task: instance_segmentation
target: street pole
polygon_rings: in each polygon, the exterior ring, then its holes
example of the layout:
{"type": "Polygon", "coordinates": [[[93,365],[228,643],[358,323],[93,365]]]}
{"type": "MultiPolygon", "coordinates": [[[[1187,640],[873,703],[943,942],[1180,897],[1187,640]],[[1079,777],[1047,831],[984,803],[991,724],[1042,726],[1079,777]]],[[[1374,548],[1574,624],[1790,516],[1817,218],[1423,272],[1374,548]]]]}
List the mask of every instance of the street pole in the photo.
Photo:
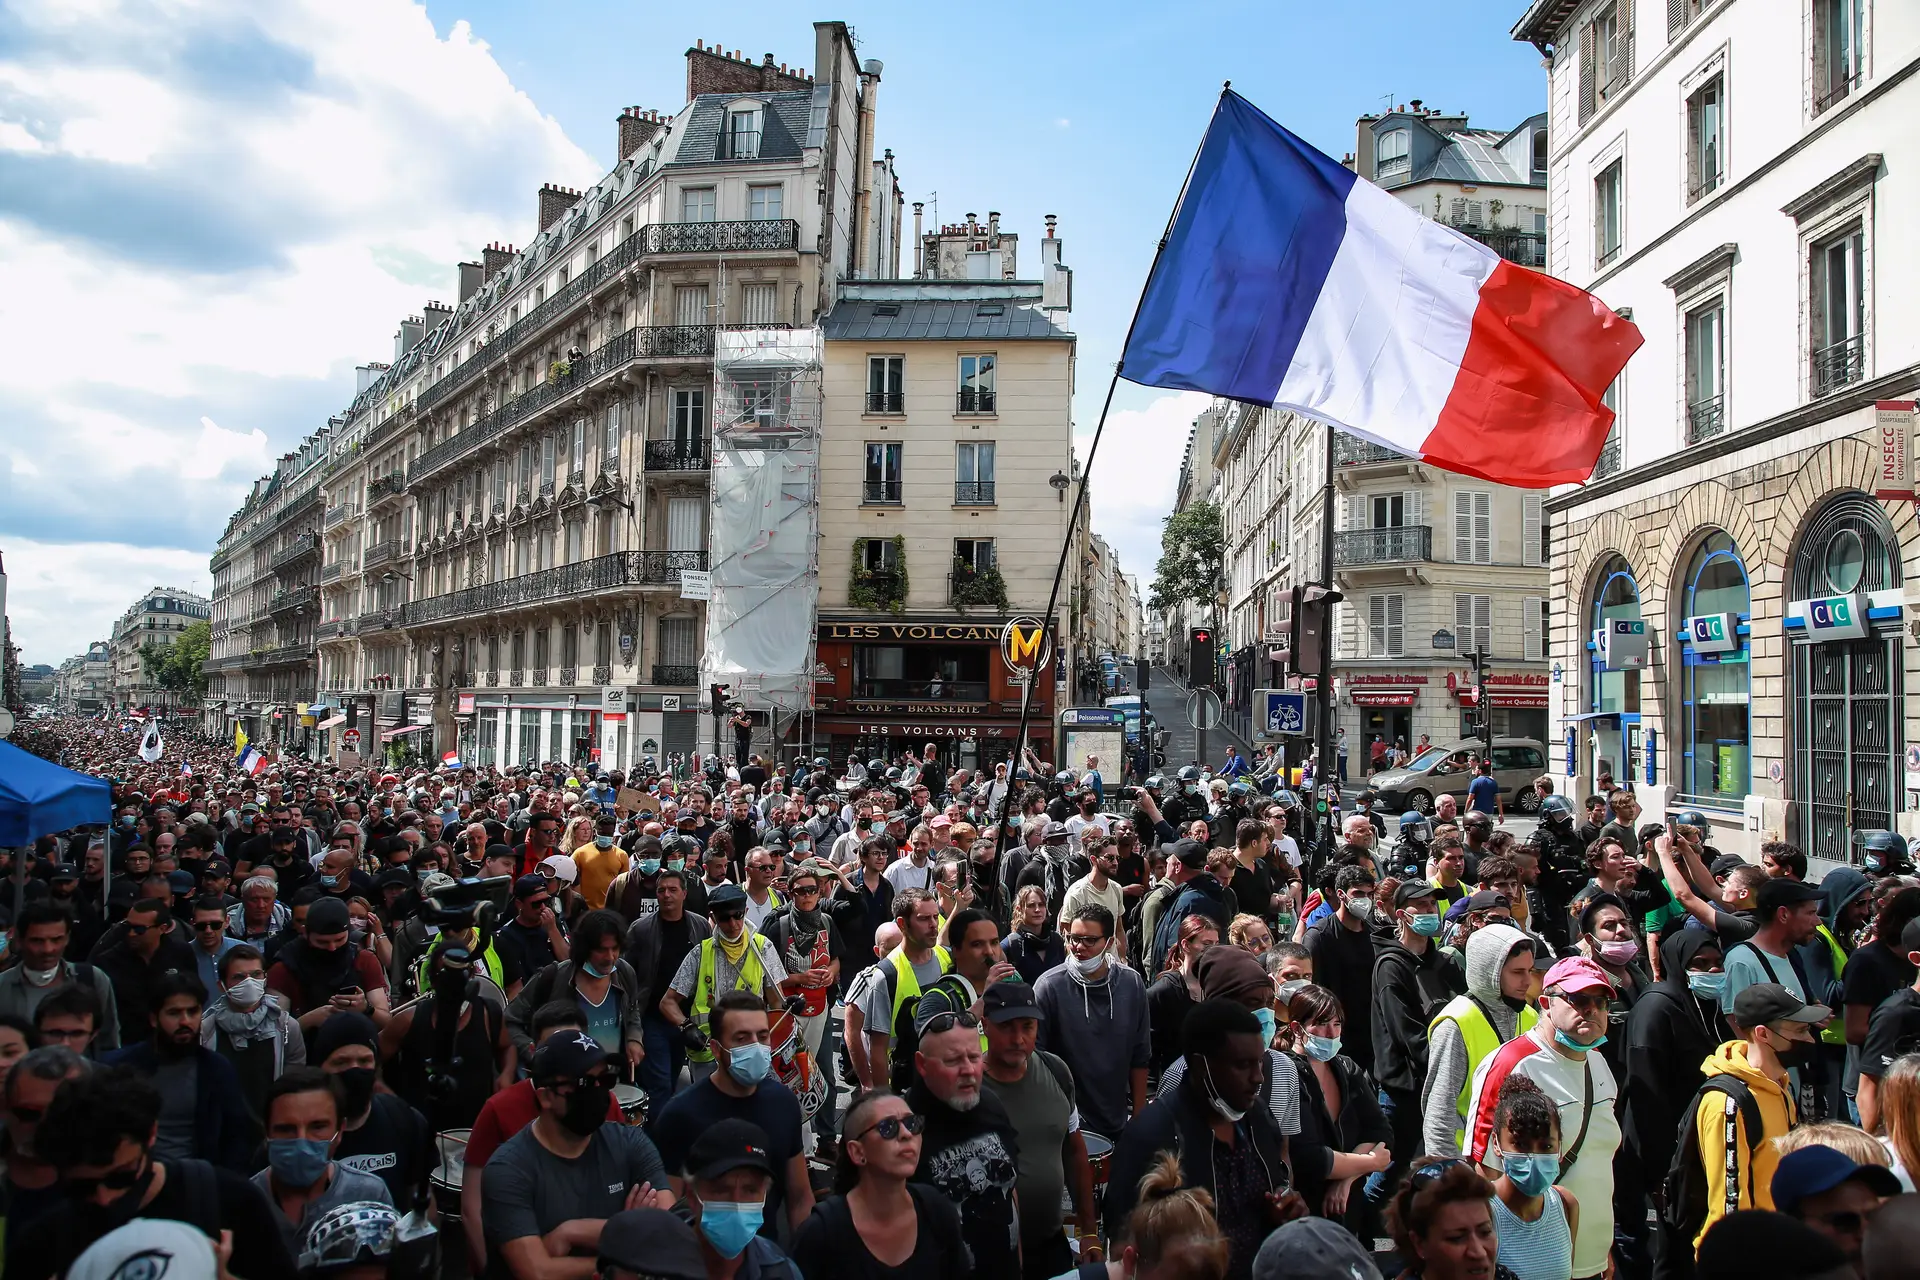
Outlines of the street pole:
{"type": "MultiPolygon", "coordinates": [[[[1329,777],[1337,779],[1334,746],[1332,675],[1334,644],[1333,605],[1328,603],[1326,616],[1322,620],[1320,641],[1319,674],[1315,692],[1318,709],[1318,724],[1315,737],[1318,762],[1315,772],[1316,784],[1329,777]]],[[[1334,569],[1334,511],[1335,430],[1329,422],[1322,426],[1325,434],[1321,553],[1321,580],[1329,592],[1335,590],[1334,569]]]]}

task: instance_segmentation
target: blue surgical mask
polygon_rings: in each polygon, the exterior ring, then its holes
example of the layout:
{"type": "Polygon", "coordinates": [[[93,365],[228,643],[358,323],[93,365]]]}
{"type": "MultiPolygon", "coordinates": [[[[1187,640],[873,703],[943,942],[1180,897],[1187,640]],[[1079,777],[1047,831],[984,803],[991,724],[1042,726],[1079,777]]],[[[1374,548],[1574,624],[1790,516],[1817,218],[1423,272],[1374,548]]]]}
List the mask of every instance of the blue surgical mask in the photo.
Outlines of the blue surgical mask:
{"type": "Polygon", "coordinates": [[[1569,1036],[1563,1031],[1556,1029],[1553,1034],[1554,1042],[1569,1052],[1589,1052],[1598,1050],[1609,1038],[1603,1033],[1591,1042],[1583,1043],[1569,1036]]]}
{"type": "Polygon", "coordinates": [[[1560,1172],[1560,1157],[1552,1152],[1529,1154],[1508,1154],[1504,1156],[1503,1168],[1507,1178],[1522,1192],[1529,1197],[1543,1194],[1556,1183],[1560,1172]]]}
{"type": "Polygon", "coordinates": [[[755,1043],[728,1050],[729,1074],[741,1085],[756,1085],[766,1078],[772,1066],[772,1054],[769,1045],[755,1043]]]}
{"type": "Polygon", "coordinates": [[[1276,1017],[1272,1008],[1257,1008],[1252,1011],[1260,1024],[1263,1044],[1271,1044],[1276,1034],[1276,1017]]]}
{"type": "Polygon", "coordinates": [[[330,1159],[331,1141],[306,1138],[270,1139],[266,1144],[269,1165],[275,1177],[288,1186],[302,1188],[311,1187],[323,1174],[330,1159]]]}
{"type": "Polygon", "coordinates": [[[668,870],[679,871],[684,869],[684,858],[668,859],[664,865],[668,870]]]}
{"type": "Polygon", "coordinates": [[[737,1203],[705,1200],[702,1204],[699,1227],[713,1248],[724,1257],[731,1258],[739,1256],[762,1226],[764,1207],[762,1203],[737,1203]]]}
{"type": "Polygon", "coordinates": [[[1697,972],[1691,971],[1687,973],[1687,985],[1694,995],[1706,999],[1718,1001],[1723,994],[1726,976],[1724,972],[1697,972]]]}
{"type": "Polygon", "coordinates": [[[1437,913],[1412,914],[1408,920],[1409,928],[1417,935],[1429,938],[1438,937],[1442,928],[1442,917],[1437,913]]]}
{"type": "Polygon", "coordinates": [[[614,837],[611,835],[596,835],[594,842],[597,848],[604,850],[612,847],[614,843],[614,837]]]}
{"type": "Polygon", "coordinates": [[[597,979],[603,979],[611,977],[614,971],[612,968],[602,969],[591,961],[585,961],[581,966],[582,970],[590,977],[597,979]]]}
{"type": "Polygon", "coordinates": [[[1328,1062],[1340,1053],[1342,1046],[1341,1037],[1324,1037],[1307,1033],[1305,1048],[1308,1055],[1317,1061],[1328,1062]]]}
{"type": "Polygon", "coordinates": [[[661,860],[657,858],[642,858],[639,862],[639,869],[643,875],[653,876],[660,870],[661,860]]]}
{"type": "Polygon", "coordinates": [[[330,889],[339,887],[342,881],[342,877],[337,875],[323,874],[318,877],[321,884],[325,887],[330,889]]]}

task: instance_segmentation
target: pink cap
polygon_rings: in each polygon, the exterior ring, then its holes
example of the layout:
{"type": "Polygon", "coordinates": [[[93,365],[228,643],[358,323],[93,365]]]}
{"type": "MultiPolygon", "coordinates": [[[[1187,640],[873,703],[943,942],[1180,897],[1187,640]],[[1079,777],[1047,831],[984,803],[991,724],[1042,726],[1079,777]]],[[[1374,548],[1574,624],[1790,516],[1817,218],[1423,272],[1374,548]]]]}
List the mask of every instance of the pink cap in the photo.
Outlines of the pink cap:
{"type": "Polygon", "coordinates": [[[1594,961],[1583,956],[1569,956],[1558,961],[1550,967],[1543,979],[1542,990],[1559,990],[1569,993],[1597,988],[1605,990],[1609,995],[1613,994],[1613,986],[1603,969],[1594,961]]]}
{"type": "Polygon", "coordinates": [[[928,825],[930,829],[946,828],[952,825],[950,819],[944,814],[937,814],[929,820],[928,825]]]}

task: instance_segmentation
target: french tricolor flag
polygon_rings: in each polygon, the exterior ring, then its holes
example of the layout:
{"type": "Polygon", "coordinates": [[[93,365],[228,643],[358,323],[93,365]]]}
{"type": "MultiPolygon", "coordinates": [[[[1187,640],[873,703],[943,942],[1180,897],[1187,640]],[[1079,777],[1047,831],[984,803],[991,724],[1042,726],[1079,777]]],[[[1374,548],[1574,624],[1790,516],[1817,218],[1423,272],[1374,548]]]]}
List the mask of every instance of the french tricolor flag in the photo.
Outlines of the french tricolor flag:
{"type": "Polygon", "coordinates": [[[242,747],[235,763],[240,770],[250,775],[257,775],[267,767],[266,758],[250,744],[242,747]]]}
{"type": "Polygon", "coordinates": [[[1136,384],[1193,390],[1298,411],[1443,468],[1503,483],[1536,488],[1588,479],[1614,418],[1600,398],[1642,341],[1638,330],[1585,290],[1506,261],[1482,244],[1427,218],[1310,146],[1230,90],[1223,93],[1130,330],[1119,373],[1136,384]]]}
{"type": "Polygon", "coordinates": [[[442,766],[448,769],[457,770],[464,767],[457,751],[448,751],[443,754],[442,761],[442,766]]]}

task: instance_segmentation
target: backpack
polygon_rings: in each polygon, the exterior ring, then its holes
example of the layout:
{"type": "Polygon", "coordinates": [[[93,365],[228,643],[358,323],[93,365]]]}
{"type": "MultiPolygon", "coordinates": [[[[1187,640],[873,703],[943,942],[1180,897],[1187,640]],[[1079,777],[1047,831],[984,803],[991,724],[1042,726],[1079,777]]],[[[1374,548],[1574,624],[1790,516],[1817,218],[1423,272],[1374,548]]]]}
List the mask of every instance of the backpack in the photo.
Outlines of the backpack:
{"type": "Polygon", "coordinates": [[[1150,968],[1151,960],[1147,950],[1147,940],[1144,936],[1144,906],[1158,895],[1166,905],[1171,905],[1171,898],[1179,891],[1174,886],[1164,883],[1154,885],[1147,893],[1132,900],[1123,916],[1128,955],[1134,964],[1150,981],[1158,972],[1150,968]]]}
{"type": "Polygon", "coordinates": [[[1671,1267],[1663,1276],[1680,1277],[1691,1276],[1695,1240],[1708,1217],[1708,1184],[1696,1119],[1701,1101],[1713,1093],[1723,1097],[1726,1213],[1739,1209],[1741,1194],[1737,1128],[1744,1127],[1749,1172],[1754,1152],[1762,1139],[1763,1116],[1749,1086],[1733,1076],[1718,1076],[1704,1082],[1682,1114],[1674,1155],[1663,1185],[1664,1202],[1660,1211],[1660,1229],[1664,1238],[1664,1254],[1671,1267]]]}

